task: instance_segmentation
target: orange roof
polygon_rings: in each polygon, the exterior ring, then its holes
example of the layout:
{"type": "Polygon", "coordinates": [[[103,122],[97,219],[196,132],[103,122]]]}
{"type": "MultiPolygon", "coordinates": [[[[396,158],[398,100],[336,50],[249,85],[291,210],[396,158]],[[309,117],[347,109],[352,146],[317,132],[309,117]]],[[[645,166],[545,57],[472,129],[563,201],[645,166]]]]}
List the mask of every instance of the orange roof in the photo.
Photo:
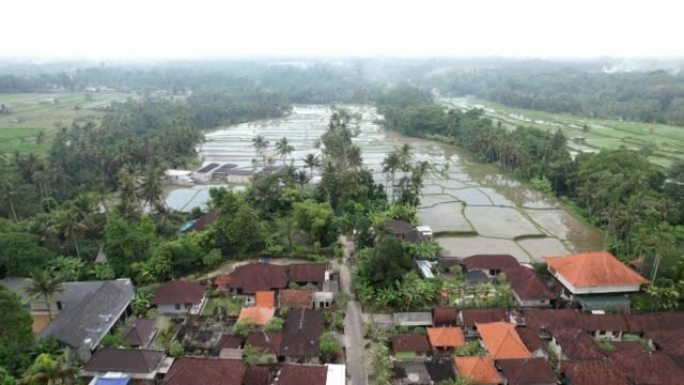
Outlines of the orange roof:
{"type": "Polygon", "coordinates": [[[530,358],[531,355],[512,324],[505,322],[493,322],[491,323],[476,323],[476,328],[480,335],[482,341],[490,356],[494,359],[530,358]]]}
{"type": "Polygon", "coordinates": [[[230,285],[231,279],[232,278],[228,275],[223,274],[216,277],[215,276],[214,283],[215,285],[220,286],[226,287],[230,285]]]}
{"type": "Polygon", "coordinates": [[[275,291],[256,291],[256,307],[272,308],[276,307],[275,306],[275,291]]]}
{"type": "Polygon", "coordinates": [[[427,328],[428,337],[431,345],[435,348],[449,348],[461,346],[465,344],[465,338],[463,333],[460,328],[454,327],[440,327],[436,328],[427,328]]]}
{"type": "Polygon", "coordinates": [[[259,326],[264,326],[273,318],[275,314],[275,308],[253,307],[247,308],[242,308],[238,317],[238,321],[250,321],[259,326]]]}
{"type": "Polygon", "coordinates": [[[500,384],[502,380],[494,364],[494,362],[489,356],[476,356],[472,357],[456,357],[454,360],[455,365],[459,376],[465,377],[480,385],[500,384]]]}
{"type": "Polygon", "coordinates": [[[601,251],[603,252],[588,252],[564,256],[546,257],[545,259],[551,272],[560,275],[571,284],[576,287],[616,286],[625,285],[638,285],[648,283],[646,279],[625,265],[609,252],[601,251]]]}

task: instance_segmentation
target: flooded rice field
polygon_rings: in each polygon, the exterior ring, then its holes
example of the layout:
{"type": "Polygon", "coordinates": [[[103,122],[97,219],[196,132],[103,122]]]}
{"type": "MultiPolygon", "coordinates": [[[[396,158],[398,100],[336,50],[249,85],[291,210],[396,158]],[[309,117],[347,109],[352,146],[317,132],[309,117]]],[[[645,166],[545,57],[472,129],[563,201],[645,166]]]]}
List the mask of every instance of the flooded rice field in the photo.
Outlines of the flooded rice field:
{"type": "MultiPolygon", "coordinates": [[[[388,178],[382,171],[381,161],[395,147],[407,143],[412,146],[415,160],[426,160],[437,166],[449,166],[445,175],[431,175],[426,179],[418,215],[422,224],[431,226],[447,256],[464,256],[481,253],[508,253],[523,261],[534,261],[545,255],[555,255],[577,250],[603,249],[603,236],[600,231],[574,218],[557,203],[517,181],[498,172],[495,167],[472,162],[456,147],[432,141],[406,137],[395,132],[387,132],[376,123],[378,116],[372,107],[356,106],[348,108],[363,115],[358,124],[358,135],[353,140],[361,147],[365,165],[372,170],[377,182],[386,183],[388,178]]],[[[233,163],[242,168],[252,168],[252,159],[257,157],[251,141],[254,136],[262,134],[270,143],[270,155],[280,162],[273,150],[274,143],[284,136],[296,150],[287,158],[297,166],[301,166],[303,157],[309,153],[319,154],[320,150],[315,147],[318,138],[325,132],[332,109],[326,106],[297,106],[287,118],[247,123],[219,129],[207,134],[205,142],[197,149],[203,162],[233,163]]],[[[206,202],[209,185],[173,189],[167,197],[167,204],[171,207],[187,211],[206,202]]]]}

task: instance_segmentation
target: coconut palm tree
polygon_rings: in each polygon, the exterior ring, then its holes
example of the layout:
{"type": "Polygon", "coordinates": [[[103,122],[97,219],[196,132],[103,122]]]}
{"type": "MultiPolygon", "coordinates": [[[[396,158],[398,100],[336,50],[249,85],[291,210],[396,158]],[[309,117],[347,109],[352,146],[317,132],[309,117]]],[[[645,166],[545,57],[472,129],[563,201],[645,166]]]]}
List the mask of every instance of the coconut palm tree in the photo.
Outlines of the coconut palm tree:
{"type": "Polygon", "coordinates": [[[390,202],[394,201],[394,192],[395,178],[396,172],[401,166],[401,160],[399,156],[396,152],[391,152],[382,160],[383,172],[387,173],[388,177],[388,190],[390,190],[390,202]]]}
{"type": "Polygon", "coordinates": [[[308,153],[306,157],[302,159],[306,167],[310,169],[310,175],[309,179],[313,179],[313,173],[314,169],[320,167],[321,165],[320,158],[314,154],[312,153],[308,153]]]}
{"type": "Polygon", "coordinates": [[[262,135],[256,135],[252,140],[253,147],[254,147],[257,154],[263,161],[264,155],[264,151],[267,149],[269,145],[269,141],[265,139],[262,135]]]}
{"type": "Polygon", "coordinates": [[[60,356],[55,356],[45,353],[39,355],[34,362],[25,373],[20,384],[24,385],[74,385],[78,383],[78,367],[66,350],[60,356]]]}
{"type": "Polygon", "coordinates": [[[156,165],[154,165],[147,170],[142,177],[139,187],[139,194],[143,202],[153,208],[159,213],[165,212],[165,208],[163,196],[164,196],[163,191],[162,183],[164,172],[161,168],[156,165]]]}
{"type": "Polygon", "coordinates": [[[26,290],[30,297],[35,298],[42,297],[46,304],[48,313],[48,320],[53,320],[52,314],[51,299],[57,293],[62,291],[61,278],[53,275],[49,270],[36,270],[31,276],[31,282],[26,290]]]}
{"type": "Polygon", "coordinates": [[[127,216],[134,216],[139,211],[140,201],[139,192],[140,194],[140,184],[137,171],[131,165],[125,165],[120,171],[118,175],[117,181],[120,199],[120,205],[122,213],[127,216]]]}
{"type": "Polygon", "coordinates": [[[290,145],[286,137],[282,137],[276,144],[276,151],[283,161],[283,165],[285,165],[287,160],[287,156],[292,153],[295,149],[294,147],[290,145]]]}
{"type": "Polygon", "coordinates": [[[411,169],[411,161],[413,156],[412,151],[410,144],[406,143],[399,148],[395,149],[396,154],[397,153],[402,171],[407,172],[411,169]]]}

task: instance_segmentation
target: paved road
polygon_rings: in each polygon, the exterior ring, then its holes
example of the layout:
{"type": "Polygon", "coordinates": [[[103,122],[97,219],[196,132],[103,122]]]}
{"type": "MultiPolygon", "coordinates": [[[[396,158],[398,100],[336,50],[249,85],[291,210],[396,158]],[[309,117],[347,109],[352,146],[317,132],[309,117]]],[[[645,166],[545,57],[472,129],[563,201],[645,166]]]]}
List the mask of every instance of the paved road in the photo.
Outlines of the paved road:
{"type": "MultiPolygon", "coordinates": [[[[367,385],[368,381],[364,356],[364,349],[362,312],[361,307],[359,302],[355,300],[350,300],[348,304],[344,322],[345,336],[346,357],[347,369],[350,375],[351,385],[367,385]]],[[[340,278],[343,291],[354,298],[354,294],[351,289],[351,275],[347,263],[347,261],[353,250],[353,242],[349,241],[343,236],[340,240],[344,246],[345,254],[344,262],[340,267],[340,278]]]]}

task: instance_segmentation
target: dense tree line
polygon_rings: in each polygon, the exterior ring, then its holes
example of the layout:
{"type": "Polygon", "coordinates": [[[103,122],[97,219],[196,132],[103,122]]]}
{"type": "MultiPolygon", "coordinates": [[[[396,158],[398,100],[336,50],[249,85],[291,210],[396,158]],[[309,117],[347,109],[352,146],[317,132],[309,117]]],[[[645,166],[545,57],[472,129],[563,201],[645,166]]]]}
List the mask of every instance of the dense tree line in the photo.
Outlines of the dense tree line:
{"type": "MultiPolygon", "coordinates": [[[[642,154],[624,148],[605,150],[595,154],[581,154],[573,159],[566,146],[566,139],[561,132],[549,133],[535,128],[519,127],[513,130],[504,129],[484,116],[482,110],[446,110],[425,97],[415,97],[416,104],[408,105],[400,101],[406,98],[405,89],[395,89],[387,92],[379,108],[385,116],[385,126],[410,135],[435,137],[456,144],[468,150],[482,161],[496,163],[545,192],[559,196],[574,205],[581,214],[607,232],[609,248],[625,261],[633,260],[637,267],[659,284],[669,285],[674,282],[684,282],[681,266],[684,262],[684,213],[682,205],[684,190],[684,165],[678,163],[669,170],[664,170],[648,161],[642,154]]],[[[684,306],[684,298],[680,298],[679,306],[684,306]]],[[[420,91],[408,91],[420,96],[420,91]]]]}

